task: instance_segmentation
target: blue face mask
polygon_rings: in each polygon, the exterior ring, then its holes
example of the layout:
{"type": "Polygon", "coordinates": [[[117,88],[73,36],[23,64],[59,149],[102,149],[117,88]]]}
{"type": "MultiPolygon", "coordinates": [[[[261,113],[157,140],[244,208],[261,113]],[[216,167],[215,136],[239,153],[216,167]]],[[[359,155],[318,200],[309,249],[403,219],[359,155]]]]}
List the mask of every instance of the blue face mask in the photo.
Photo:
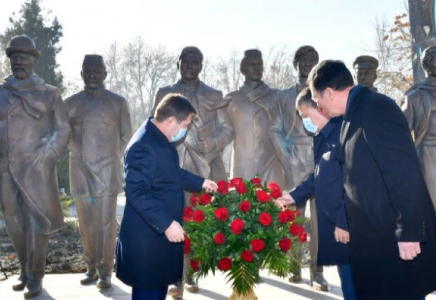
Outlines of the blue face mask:
{"type": "Polygon", "coordinates": [[[318,128],[318,125],[314,125],[311,120],[310,118],[302,118],[303,124],[307,131],[311,132],[312,133],[316,133],[318,128]]]}
{"type": "Polygon", "coordinates": [[[182,139],[185,135],[187,131],[187,128],[179,128],[179,130],[178,132],[174,137],[171,132],[171,140],[172,142],[176,142],[182,139]]]}

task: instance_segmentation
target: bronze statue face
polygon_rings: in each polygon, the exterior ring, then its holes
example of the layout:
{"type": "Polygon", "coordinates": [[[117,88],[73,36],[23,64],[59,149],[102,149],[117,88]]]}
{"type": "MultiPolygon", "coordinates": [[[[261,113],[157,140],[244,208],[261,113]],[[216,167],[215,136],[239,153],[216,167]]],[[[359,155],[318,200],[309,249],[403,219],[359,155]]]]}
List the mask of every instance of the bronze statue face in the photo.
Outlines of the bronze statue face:
{"type": "Polygon", "coordinates": [[[301,55],[298,60],[297,67],[298,76],[301,77],[308,77],[309,74],[312,69],[318,62],[318,58],[316,54],[312,51],[311,52],[307,52],[301,55]]]}
{"type": "Polygon", "coordinates": [[[82,66],[82,70],[81,75],[85,85],[88,88],[95,89],[100,87],[103,86],[103,83],[107,75],[107,73],[105,69],[102,65],[98,64],[85,64],[82,66]]]}
{"type": "Polygon", "coordinates": [[[17,79],[24,79],[31,75],[33,72],[34,67],[36,60],[36,59],[33,55],[26,53],[19,52],[15,52],[10,55],[10,61],[11,69],[13,73],[13,76],[17,79]]]}
{"type": "Polygon", "coordinates": [[[259,57],[247,57],[245,58],[244,58],[241,64],[241,72],[246,78],[246,80],[260,81],[262,79],[263,73],[263,60],[259,57]]]}
{"type": "Polygon", "coordinates": [[[376,73],[376,69],[372,68],[355,68],[355,78],[358,84],[364,85],[369,88],[372,88],[377,77],[376,73]]]}
{"type": "Polygon", "coordinates": [[[198,79],[199,73],[201,72],[202,68],[202,62],[199,56],[200,55],[195,54],[191,52],[187,52],[189,53],[184,54],[180,61],[180,73],[182,78],[186,80],[193,80],[198,79]]]}
{"type": "Polygon", "coordinates": [[[429,76],[434,77],[436,77],[436,50],[432,50],[434,51],[431,51],[429,58],[426,59],[425,66],[423,66],[429,76]]]}

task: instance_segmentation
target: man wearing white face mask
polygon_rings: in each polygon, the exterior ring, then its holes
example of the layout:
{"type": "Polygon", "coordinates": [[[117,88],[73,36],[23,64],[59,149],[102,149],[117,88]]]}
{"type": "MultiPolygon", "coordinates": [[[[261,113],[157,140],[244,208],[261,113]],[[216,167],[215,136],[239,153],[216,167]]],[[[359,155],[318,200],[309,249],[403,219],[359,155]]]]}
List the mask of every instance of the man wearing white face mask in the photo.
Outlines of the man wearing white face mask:
{"type": "Polygon", "coordinates": [[[303,120],[304,127],[310,132],[314,133],[314,151],[315,167],[313,172],[301,183],[288,193],[284,193],[283,197],[278,200],[285,204],[295,204],[299,206],[305,205],[306,201],[314,198],[318,222],[318,253],[316,262],[318,266],[331,265],[338,265],[338,271],[340,276],[344,299],[349,300],[355,299],[354,287],[353,287],[349,262],[349,237],[347,221],[342,193],[342,174],[339,159],[339,139],[342,122],[342,117],[333,118],[329,120],[325,113],[321,112],[317,105],[311,98],[310,88],[306,88],[297,96],[296,107],[303,120]]]}

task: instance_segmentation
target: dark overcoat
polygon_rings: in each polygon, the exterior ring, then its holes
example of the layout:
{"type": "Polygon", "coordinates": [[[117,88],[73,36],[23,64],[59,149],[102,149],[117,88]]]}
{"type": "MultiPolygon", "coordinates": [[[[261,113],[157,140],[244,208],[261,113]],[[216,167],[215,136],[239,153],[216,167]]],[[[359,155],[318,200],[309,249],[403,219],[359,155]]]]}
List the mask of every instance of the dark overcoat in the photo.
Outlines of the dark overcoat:
{"type": "Polygon", "coordinates": [[[182,215],[184,207],[184,189],[195,191],[201,190],[204,179],[185,170],[180,168],[177,150],[174,143],[171,143],[149,119],[136,132],[129,143],[125,155],[125,181],[126,205],[117,244],[116,263],[116,274],[119,279],[129,286],[141,289],[153,289],[162,288],[171,284],[182,278],[183,260],[183,243],[170,243],[164,233],[174,220],[182,224],[182,215]]]}
{"type": "Polygon", "coordinates": [[[355,289],[358,299],[386,299],[405,300],[418,299],[436,289],[436,259],[435,214],[422,173],[406,119],[397,105],[389,98],[361,86],[351,89],[341,134],[344,196],[350,231],[350,258],[355,289]],[[421,241],[421,254],[411,261],[402,260],[399,255],[398,242],[412,242],[421,241]]]}
{"type": "Polygon", "coordinates": [[[342,193],[342,174],[339,159],[340,150],[339,143],[339,139],[342,122],[342,117],[331,119],[314,138],[315,170],[299,185],[289,193],[293,198],[298,206],[304,205],[306,201],[314,197],[316,202],[316,209],[318,221],[318,238],[319,242],[318,246],[317,265],[339,265],[349,263],[349,245],[337,242],[334,236],[334,231],[336,227],[343,229],[348,231],[347,221],[342,193]]]}

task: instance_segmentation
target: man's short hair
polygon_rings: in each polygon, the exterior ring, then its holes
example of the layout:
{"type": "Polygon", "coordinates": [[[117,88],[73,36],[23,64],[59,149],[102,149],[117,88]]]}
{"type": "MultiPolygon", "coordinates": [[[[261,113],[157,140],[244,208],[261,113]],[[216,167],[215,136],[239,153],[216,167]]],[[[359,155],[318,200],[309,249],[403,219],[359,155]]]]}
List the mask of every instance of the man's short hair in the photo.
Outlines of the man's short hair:
{"type": "Polygon", "coordinates": [[[299,93],[296,99],[296,109],[298,110],[301,106],[305,105],[309,107],[316,108],[317,108],[317,104],[312,98],[312,94],[310,88],[306,87],[299,93]]]}
{"type": "Polygon", "coordinates": [[[353,63],[353,68],[368,69],[377,69],[379,65],[379,61],[374,57],[367,55],[360,55],[362,56],[358,56],[353,63]]]}
{"type": "Polygon", "coordinates": [[[180,94],[171,93],[166,95],[163,99],[158,105],[154,114],[153,118],[159,122],[163,121],[170,117],[175,117],[178,123],[179,123],[185,120],[192,114],[196,114],[196,110],[186,98],[180,94]]]}
{"type": "Polygon", "coordinates": [[[178,61],[181,61],[184,55],[188,53],[191,53],[198,56],[200,60],[200,62],[203,62],[203,55],[201,51],[197,47],[193,46],[188,46],[184,48],[183,48],[178,61]]]}
{"type": "Polygon", "coordinates": [[[429,61],[431,58],[433,52],[436,52],[436,46],[429,46],[431,47],[427,47],[422,53],[421,58],[421,63],[423,68],[427,73],[428,71],[430,66],[429,65],[429,61]]]}
{"type": "Polygon", "coordinates": [[[319,58],[319,54],[318,53],[313,46],[307,45],[306,45],[298,48],[293,55],[293,65],[296,70],[297,68],[298,63],[302,56],[308,53],[314,53],[318,62],[319,58]]]}
{"type": "Polygon", "coordinates": [[[318,92],[323,92],[327,88],[331,88],[336,91],[341,91],[354,84],[352,75],[343,62],[339,60],[324,60],[313,67],[308,77],[309,86],[318,92]]]}

